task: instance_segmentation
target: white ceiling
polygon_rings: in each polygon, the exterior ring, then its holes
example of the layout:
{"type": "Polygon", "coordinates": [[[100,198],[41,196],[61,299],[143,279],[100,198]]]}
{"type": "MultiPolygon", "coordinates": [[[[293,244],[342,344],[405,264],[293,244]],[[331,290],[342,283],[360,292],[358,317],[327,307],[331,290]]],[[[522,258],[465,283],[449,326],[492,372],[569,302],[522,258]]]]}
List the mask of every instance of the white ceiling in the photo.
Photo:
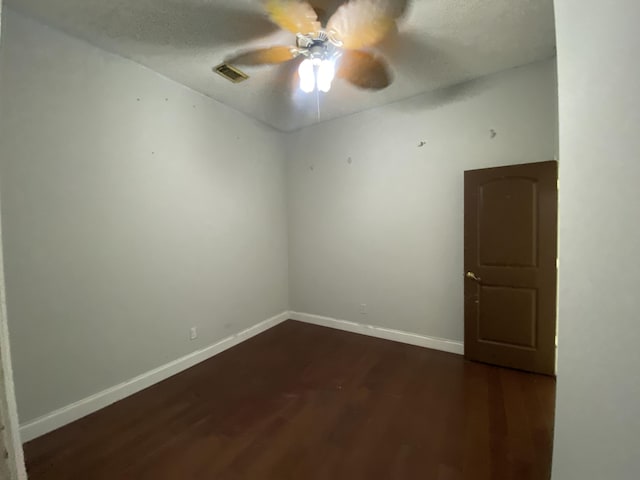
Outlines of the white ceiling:
{"type": "MultiPolygon", "coordinates": [[[[288,65],[243,68],[252,78],[235,86],[212,72],[211,68],[236,51],[258,46],[294,43],[294,35],[279,30],[262,14],[260,0],[4,0],[10,7],[86,40],[95,45],[133,60],[283,131],[288,131],[317,122],[361,111],[498,71],[550,57],[555,53],[553,0],[415,0],[399,24],[399,33],[385,40],[377,49],[385,55],[393,69],[395,82],[380,93],[360,91],[337,79],[330,94],[303,94],[292,85],[293,73],[288,65]]],[[[338,0],[315,0],[310,3],[329,9],[338,0]]]]}

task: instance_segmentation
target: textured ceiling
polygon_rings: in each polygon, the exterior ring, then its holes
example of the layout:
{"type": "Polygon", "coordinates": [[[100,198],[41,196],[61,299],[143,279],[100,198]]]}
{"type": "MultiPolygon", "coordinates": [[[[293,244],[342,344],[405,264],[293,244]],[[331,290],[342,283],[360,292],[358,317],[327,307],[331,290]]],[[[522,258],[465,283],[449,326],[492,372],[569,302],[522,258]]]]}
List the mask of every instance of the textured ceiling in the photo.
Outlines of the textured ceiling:
{"type": "MultiPolygon", "coordinates": [[[[363,92],[337,79],[329,94],[303,94],[292,85],[293,73],[289,65],[243,68],[251,77],[248,81],[235,85],[211,72],[211,68],[236,51],[259,46],[294,43],[294,35],[278,30],[262,13],[260,0],[5,0],[10,7],[105,49],[131,59],[283,131],[288,131],[317,122],[354,113],[498,71],[550,57],[555,51],[553,0],[415,0],[399,24],[399,31],[376,48],[387,57],[395,76],[394,84],[381,92],[363,92]]],[[[330,11],[339,0],[316,0],[309,2],[330,11]]]]}

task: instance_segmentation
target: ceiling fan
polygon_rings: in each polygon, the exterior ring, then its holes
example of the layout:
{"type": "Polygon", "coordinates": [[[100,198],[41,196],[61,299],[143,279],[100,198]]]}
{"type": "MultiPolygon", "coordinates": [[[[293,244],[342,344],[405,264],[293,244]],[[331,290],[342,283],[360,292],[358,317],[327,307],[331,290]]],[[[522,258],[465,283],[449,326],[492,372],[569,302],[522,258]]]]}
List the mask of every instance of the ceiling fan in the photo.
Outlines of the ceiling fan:
{"type": "Polygon", "coordinates": [[[275,46],[242,52],[226,60],[226,64],[254,66],[285,63],[298,60],[299,87],[303,92],[310,93],[316,90],[328,93],[335,77],[345,80],[358,88],[376,90],[382,89],[391,84],[392,78],[389,67],[383,58],[367,49],[375,45],[397,28],[397,21],[406,9],[408,0],[351,0],[341,4],[329,18],[323,9],[314,7],[307,0],[263,0],[265,10],[270,19],[278,26],[296,35],[296,46],[275,46]]]}

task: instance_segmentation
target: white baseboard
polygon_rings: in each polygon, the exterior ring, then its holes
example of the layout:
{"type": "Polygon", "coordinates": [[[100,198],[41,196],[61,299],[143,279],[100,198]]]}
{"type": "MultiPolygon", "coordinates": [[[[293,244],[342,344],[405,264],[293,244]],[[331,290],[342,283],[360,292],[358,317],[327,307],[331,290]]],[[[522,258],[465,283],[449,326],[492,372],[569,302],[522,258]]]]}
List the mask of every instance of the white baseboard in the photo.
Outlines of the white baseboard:
{"type": "Polygon", "coordinates": [[[464,354],[464,346],[462,342],[420,335],[392,329],[342,320],[317,315],[298,312],[290,312],[290,318],[296,320],[312,324],[375,337],[399,342],[442,351],[462,355],[464,354]]]}
{"type": "Polygon", "coordinates": [[[423,347],[458,354],[464,354],[463,343],[455,341],[431,337],[390,329],[316,315],[297,312],[283,312],[243,331],[222,340],[203,349],[199,350],[117,385],[97,393],[24,424],[20,428],[22,442],[27,442],[79,419],[138,392],[187,369],[271,328],[288,319],[375,337],[423,347]]]}
{"type": "Polygon", "coordinates": [[[222,340],[205,348],[191,353],[183,357],[117,385],[102,391],[29,422],[20,427],[20,431],[22,442],[27,442],[81,418],[136,393],[189,368],[273,327],[289,318],[289,312],[285,311],[236,334],[222,340]]]}

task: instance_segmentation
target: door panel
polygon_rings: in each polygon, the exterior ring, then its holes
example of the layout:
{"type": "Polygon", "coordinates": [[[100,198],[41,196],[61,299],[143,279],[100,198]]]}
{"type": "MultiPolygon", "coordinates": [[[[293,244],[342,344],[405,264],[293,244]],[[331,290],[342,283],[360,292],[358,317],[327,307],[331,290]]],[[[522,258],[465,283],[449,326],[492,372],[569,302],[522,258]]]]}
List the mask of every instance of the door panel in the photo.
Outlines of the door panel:
{"type": "Polygon", "coordinates": [[[478,339],[482,342],[491,342],[504,345],[528,348],[535,348],[536,344],[535,332],[536,328],[536,313],[537,293],[535,289],[494,286],[480,286],[480,302],[483,307],[479,312],[480,318],[478,324],[478,339]],[[518,318],[517,322],[511,320],[518,318]]]}
{"type": "Polygon", "coordinates": [[[537,191],[536,184],[532,179],[516,178],[506,178],[492,181],[480,186],[479,197],[481,204],[478,211],[479,219],[479,263],[484,266],[536,266],[536,237],[537,223],[536,215],[537,191]],[[495,235],[496,228],[501,230],[502,235],[495,235]]]}
{"type": "Polygon", "coordinates": [[[469,359],[540,373],[555,374],[557,221],[557,162],[542,162],[538,163],[469,171],[465,173],[465,355],[469,359]]]}

